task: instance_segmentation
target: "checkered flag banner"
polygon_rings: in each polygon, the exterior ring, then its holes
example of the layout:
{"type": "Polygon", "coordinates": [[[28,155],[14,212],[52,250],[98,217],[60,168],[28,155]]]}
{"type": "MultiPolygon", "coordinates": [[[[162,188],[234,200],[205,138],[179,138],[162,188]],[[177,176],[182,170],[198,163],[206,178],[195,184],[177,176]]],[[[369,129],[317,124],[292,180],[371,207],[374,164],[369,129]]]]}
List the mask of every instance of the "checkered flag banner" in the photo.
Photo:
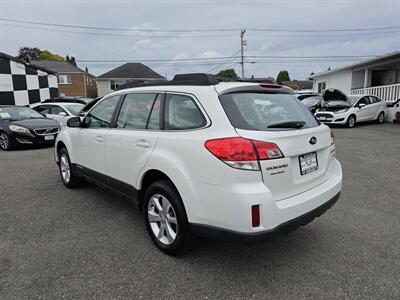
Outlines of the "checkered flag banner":
{"type": "Polygon", "coordinates": [[[0,58],[0,105],[27,105],[38,102],[41,102],[47,99],[59,96],[58,95],[58,87],[57,76],[52,74],[47,73],[32,66],[8,59],[4,58],[0,58]]]}

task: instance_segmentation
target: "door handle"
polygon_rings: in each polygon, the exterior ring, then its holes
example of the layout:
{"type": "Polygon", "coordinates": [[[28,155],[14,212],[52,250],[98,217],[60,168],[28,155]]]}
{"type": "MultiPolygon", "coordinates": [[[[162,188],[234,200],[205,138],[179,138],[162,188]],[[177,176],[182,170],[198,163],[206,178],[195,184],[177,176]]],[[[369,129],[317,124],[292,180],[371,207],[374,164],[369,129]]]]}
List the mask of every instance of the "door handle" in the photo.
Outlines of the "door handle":
{"type": "Polygon", "coordinates": [[[151,145],[149,141],[143,139],[139,139],[141,140],[136,141],[136,146],[140,148],[149,148],[151,145]]]}
{"type": "Polygon", "coordinates": [[[95,139],[95,141],[99,143],[103,143],[104,141],[103,137],[101,136],[96,136],[95,139]]]}

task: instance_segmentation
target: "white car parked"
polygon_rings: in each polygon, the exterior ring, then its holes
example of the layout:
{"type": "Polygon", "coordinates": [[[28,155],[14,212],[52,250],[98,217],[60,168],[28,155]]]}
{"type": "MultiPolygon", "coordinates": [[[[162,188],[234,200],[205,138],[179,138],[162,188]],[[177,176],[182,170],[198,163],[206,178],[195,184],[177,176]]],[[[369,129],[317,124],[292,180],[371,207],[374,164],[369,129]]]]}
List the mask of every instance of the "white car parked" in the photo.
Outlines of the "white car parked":
{"type": "Polygon", "coordinates": [[[80,103],[59,102],[55,103],[36,103],[31,105],[30,107],[50,119],[58,121],[60,125],[65,125],[67,120],[71,117],[78,115],[81,110],[85,105],[80,103]]]}
{"type": "Polygon", "coordinates": [[[350,128],[354,127],[357,122],[372,121],[376,120],[380,124],[384,122],[385,117],[387,114],[387,107],[386,103],[376,96],[370,95],[347,95],[337,90],[326,90],[323,96],[324,101],[323,103],[323,107],[317,110],[315,114],[316,118],[321,122],[328,124],[340,124],[345,125],[350,128]]]}
{"type": "Polygon", "coordinates": [[[273,84],[235,82],[231,83],[219,83],[214,77],[204,74],[176,75],[174,80],[163,83],[151,83],[113,93],[103,98],[83,117],[71,117],[56,139],[55,156],[63,183],[69,188],[77,187],[83,177],[135,201],[144,213],[144,219],[150,235],[157,247],[169,254],[176,255],[187,249],[193,236],[202,236],[247,242],[259,241],[280,233],[286,233],[308,223],[322,214],[336,202],[340,195],[342,184],[342,171],[340,163],[335,159],[335,146],[332,131],[325,125],[319,123],[307,109],[293,94],[291,89],[273,84]]]}

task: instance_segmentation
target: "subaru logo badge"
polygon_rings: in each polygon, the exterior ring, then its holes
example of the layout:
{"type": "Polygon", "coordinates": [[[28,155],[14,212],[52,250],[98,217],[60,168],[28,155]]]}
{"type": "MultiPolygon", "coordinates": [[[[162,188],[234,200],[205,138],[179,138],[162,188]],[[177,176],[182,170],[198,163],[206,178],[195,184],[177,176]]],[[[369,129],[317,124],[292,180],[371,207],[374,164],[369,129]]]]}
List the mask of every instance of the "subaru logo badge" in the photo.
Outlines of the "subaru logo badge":
{"type": "Polygon", "coordinates": [[[314,136],[310,138],[309,142],[312,146],[313,145],[317,143],[317,138],[314,136]]]}

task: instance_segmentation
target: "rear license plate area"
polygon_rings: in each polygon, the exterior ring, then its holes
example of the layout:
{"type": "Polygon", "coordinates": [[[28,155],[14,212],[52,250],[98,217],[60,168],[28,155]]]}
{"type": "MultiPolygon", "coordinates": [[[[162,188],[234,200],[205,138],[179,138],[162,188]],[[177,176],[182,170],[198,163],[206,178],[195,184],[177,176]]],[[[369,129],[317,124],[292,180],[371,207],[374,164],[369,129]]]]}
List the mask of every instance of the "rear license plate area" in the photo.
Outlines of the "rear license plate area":
{"type": "Polygon", "coordinates": [[[318,170],[319,168],[318,164],[317,153],[316,152],[313,152],[305,154],[299,156],[299,160],[300,170],[301,175],[305,175],[318,170]]]}

